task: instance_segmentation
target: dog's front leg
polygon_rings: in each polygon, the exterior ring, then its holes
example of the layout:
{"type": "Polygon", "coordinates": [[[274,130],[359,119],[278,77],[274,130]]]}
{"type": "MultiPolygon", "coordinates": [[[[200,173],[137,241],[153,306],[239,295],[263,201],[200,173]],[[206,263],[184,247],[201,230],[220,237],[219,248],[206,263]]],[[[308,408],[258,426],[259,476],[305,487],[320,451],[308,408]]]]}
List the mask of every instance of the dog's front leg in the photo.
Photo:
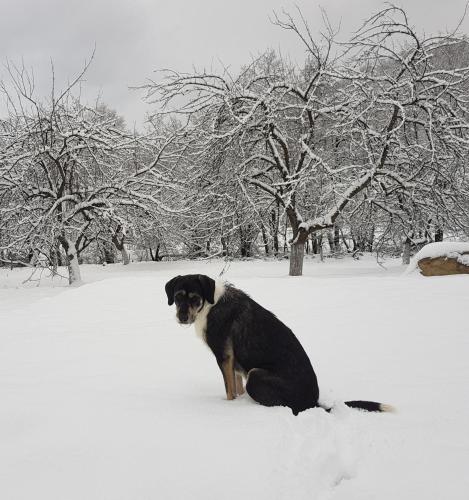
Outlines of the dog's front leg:
{"type": "Polygon", "coordinates": [[[243,383],[243,378],[241,374],[237,372],[235,373],[236,381],[236,392],[238,396],[244,394],[245,391],[243,383]]]}
{"type": "Polygon", "coordinates": [[[236,386],[234,366],[234,361],[233,356],[228,356],[220,362],[220,366],[223,376],[225,385],[226,395],[228,400],[232,400],[236,398],[236,386]]]}

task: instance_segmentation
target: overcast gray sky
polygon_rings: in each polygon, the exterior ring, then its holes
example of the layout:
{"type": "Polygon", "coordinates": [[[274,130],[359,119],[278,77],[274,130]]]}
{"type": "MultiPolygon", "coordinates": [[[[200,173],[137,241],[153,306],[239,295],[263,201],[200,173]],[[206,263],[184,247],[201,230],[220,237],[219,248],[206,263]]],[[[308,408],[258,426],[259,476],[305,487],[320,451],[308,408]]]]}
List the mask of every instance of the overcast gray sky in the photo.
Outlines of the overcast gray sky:
{"type": "MultiPolygon", "coordinates": [[[[2,63],[7,59],[17,62],[23,58],[27,67],[33,68],[38,92],[48,93],[50,78],[50,59],[54,61],[57,85],[61,86],[78,73],[96,45],[96,56],[86,76],[85,96],[89,98],[101,94],[103,100],[126,118],[128,124],[140,126],[149,107],[141,102],[141,95],[127,87],[143,83],[156,69],[167,68],[189,71],[194,65],[198,68],[216,66],[219,59],[234,72],[255,55],[270,47],[280,48],[295,59],[301,57],[303,50],[292,35],[272,25],[269,19],[273,10],[295,12],[295,4],[301,8],[313,31],[321,29],[320,5],[325,9],[333,23],[341,22],[343,34],[355,29],[363,19],[383,6],[382,2],[375,0],[239,0],[231,1],[215,0],[0,0],[0,56],[2,63]]],[[[413,25],[428,33],[454,28],[463,13],[467,0],[402,0],[395,3],[405,8],[413,25]]],[[[462,25],[462,32],[469,32],[469,20],[465,19],[462,25]]],[[[3,64],[0,69],[0,77],[4,76],[3,64]]]]}

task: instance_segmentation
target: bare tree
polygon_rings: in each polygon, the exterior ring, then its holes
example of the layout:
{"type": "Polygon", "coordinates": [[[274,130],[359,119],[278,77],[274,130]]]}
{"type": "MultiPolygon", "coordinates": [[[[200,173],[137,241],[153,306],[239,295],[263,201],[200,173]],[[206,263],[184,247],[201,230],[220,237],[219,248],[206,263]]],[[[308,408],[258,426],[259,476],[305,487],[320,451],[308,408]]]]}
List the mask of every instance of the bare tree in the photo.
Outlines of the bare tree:
{"type": "MultiPolygon", "coordinates": [[[[257,188],[282,207],[291,227],[290,275],[301,275],[305,243],[309,234],[336,226],[339,218],[350,219],[367,204],[403,220],[410,206],[426,207],[428,214],[435,213],[434,207],[455,217],[463,213],[466,188],[462,186],[467,152],[467,67],[448,69],[438,63],[437,54],[462,41],[458,36],[421,37],[410,25],[403,9],[392,6],[371,17],[348,43],[335,44],[334,32],[326,20],[326,35],[316,43],[304,18],[299,26],[289,14],[275,22],[297,35],[307,49],[308,59],[300,70],[271,52],[255,61],[236,78],[223,74],[197,73],[192,75],[169,72],[161,82],[152,82],[146,86],[149,98],[166,109],[177,102],[175,112],[203,122],[205,133],[199,138],[203,143],[232,153],[226,157],[239,159],[231,166],[238,183],[257,188]]],[[[244,189],[248,202],[256,205],[252,190],[244,189]]]]}
{"type": "MultiPolygon", "coordinates": [[[[8,104],[10,115],[3,123],[0,156],[1,175],[0,196],[2,200],[0,226],[0,233],[8,233],[8,240],[2,243],[3,250],[20,254],[24,263],[33,250],[48,255],[51,262],[56,258],[58,245],[65,251],[70,283],[80,282],[81,278],[78,262],[79,253],[86,249],[104,227],[123,227],[123,220],[119,211],[127,207],[153,214],[159,211],[171,211],[159,195],[164,190],[166,199],[175,185],[163,170],[171,168],[164,163],[175,153],[171,150],[174,136],[152,136],[151,140],[126,131],[120,118],[100,103],[93,107],[84,106],[72,92],[79,79],[57,96],[53,90],[49,101],[41,102],[35,97],[33,78],[21,67],[10,66],[10,87],[4,82],[1,87],[8,104]]],[[[115,235],[122,250],[124,242],[115,235]]]]}

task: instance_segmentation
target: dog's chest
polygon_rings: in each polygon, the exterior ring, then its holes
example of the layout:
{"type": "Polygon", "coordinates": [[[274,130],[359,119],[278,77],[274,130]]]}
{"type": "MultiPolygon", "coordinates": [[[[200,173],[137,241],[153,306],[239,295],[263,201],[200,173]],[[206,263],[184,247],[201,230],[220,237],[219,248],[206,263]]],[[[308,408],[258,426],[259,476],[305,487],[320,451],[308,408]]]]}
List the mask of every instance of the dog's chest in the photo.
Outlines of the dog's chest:
{"type": "Polygon", "coordinates": [[[198,313],[196,318],[194,324],[196,335],[206,342],[207,319],[210,308],[209,304],[205,304],[202,310],[198,313]]]}
{"type": "Polygon", "coordinates": [[[207,338],[206,334],[207,330],[207,318],[210,311],[214,305],[216,305],[220,298],[224,295],[225,291],[225,287],[223,283],[217,281],[215,286],[214,295],[214,303],[213,305],[207,302],[204,305],[201,311],[197,315],[194,324],[196,335],[206,342],[207,342],[207,338]]]}

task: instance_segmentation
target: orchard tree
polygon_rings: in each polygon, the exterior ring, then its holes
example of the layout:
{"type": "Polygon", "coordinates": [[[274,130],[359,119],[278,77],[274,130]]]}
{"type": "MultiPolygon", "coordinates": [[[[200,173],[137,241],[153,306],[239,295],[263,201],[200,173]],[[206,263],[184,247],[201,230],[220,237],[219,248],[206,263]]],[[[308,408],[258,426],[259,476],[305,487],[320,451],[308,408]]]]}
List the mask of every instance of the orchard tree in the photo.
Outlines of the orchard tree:
{"type": "MultiPolygon", "coordinates": [[[[161,82],[152,82],[147,87],[149,98],[166,109],[176,104],[175,111],[191,120],[203,116],[205,127],[200,139],[207,149],[209,144],[222,150],[231,150],[231,158],[238,158],[232,168],[240,184],[260,189],[283,209],[291,228],[290,275],[301,275],[305,243],[310,234],[334,228],[341,218],[350,218],[366,204],[403,217],[411,205],[425,206],[430,212],[435,205],[456,217],[465,193],[461,180],[468,151],[467,84],[469,70],[466,66],[449,69],[441,64],[437,55],[449,47],[462,42],[459,36],[422,37],[411,27],[403,9],[391,6],[370,17],[348,43],[336,43],[334,31],[328,26],[327,34],[319,41],[314,40],[306,22],[301,27],[288,15],[276,23],[298,35],[307,50],[308,58],[303,68],[299,69],[270,52],[245,69],[236,79],[224,74],[169,72],[161,82]]],[[[253,190],[244,189],[248,203],[257,201],[251,198],[253,190]]]]}
{"type": "Polygon", "coordinates": [[[71,92],[80,78],[58,95],[53,92],[49,101],[41,102],[35,96],[33,82],[23,68],[10,67],[10,85],[3,83],[2,90],[8,103],[9,115],[3,123],[3,133],[0,154],[1,178],[0,233],[10,235],[2,243],[4,251],[22,254],[22,261],[26,262],[31,252],[38,252],[48,256],[51,263],[55,260],[59,245],[65,252],[70,284],[82,281],[77,257],[97,236],[105,225],[114,230],[112,236],[122,249],[125,230],[120,210],[130,207],[149,213],[169,209],[159,197],[164,188],[166,197],[175,186],[163,170],[171,168],[164,164],[174,152],[170,152],[173,141],[173,137],[141,137],[125,130],[120,118],[103,105],[86,106],[71,92]],[[147,159],[146,163],[141,161],[142,155],[147,159]]]}

